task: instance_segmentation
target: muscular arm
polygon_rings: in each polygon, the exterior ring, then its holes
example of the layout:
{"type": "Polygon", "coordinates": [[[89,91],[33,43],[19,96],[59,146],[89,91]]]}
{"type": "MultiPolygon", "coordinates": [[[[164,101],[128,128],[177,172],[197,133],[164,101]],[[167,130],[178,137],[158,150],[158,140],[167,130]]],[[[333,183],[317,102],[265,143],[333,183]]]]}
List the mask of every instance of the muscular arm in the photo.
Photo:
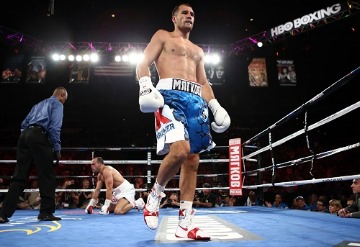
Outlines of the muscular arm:
{"type": "Polygon", "coordinates": [[[197,65],[196,72],[197,81],[202,85],[202,95],[203,99],[207,102],[210,109],[214,116],[214,120],[211,124],[212,129],[217,133],[222,133],[227,130],[230,125],[231,121],[229,116],[226,110],[220,105],[216,99],[213,91],[207,79],[204,64],[204,53],[202,49],[199,53],[201,59],[197,65]]]}
{"type": "Polygon", "coordinates": [[[100,179],[100,177],[98,174],[98,179],[95,190],[92,196],[92,199],[96,199],[94,200],[98,199],[100,192],[101,189],[103,185],[103,183],[100,179]]]}
{"type": "Polygon", "coordinates": [[[163,48],[164,41],[163,39],[163,35],[164,35],[166,31],[162,30],[158,30],[153,36],[144,51],[144,56],[142,61],[138,63],[136,70],[137,79],[139,79],[142,77],[146,76],[150,76],[150,72],[149,68],[152,64],[159,56],[163,48]]]}
{"type": "Polygon", "coordinates": [[[201,59],[197,66],[196,74],[197,78],[197,82],[201,84],[202,86],[202,97],[206,100],[204,101],[209,102],[210,100],[215,98],[214,92],[213,92],[212,88],[208,82],[206,75],[205,67],[204,62],[204,53],[201,49],[201,59]]]}
{"type": "Polygon", "coordinates": [[[114,180],[113,181],[113,176],[111,172],[111,169],[105,169],[103,173],[104,181],[105,179],[106,193],[106,199],[111,200],[112,198],[112,192],[114,180]]]}

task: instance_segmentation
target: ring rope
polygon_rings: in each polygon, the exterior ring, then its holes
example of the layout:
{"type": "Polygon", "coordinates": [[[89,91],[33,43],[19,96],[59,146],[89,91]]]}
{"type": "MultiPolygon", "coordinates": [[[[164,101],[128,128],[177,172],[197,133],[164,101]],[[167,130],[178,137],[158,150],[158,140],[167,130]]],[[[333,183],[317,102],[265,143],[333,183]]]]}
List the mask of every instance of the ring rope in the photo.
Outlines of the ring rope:
{"type": "MultiPolygon", "coordinates": [[[[148,161],[146,160],[107,160],[106,163],[107,164],[148,164],[148,161]]],[[[78,165],[83,164],[88,165],[92,162],[88,160],[60,160],[59,163],[62,164],[74,164],[78,165]]],[[[200,160],[200,163],[212,163],[229,162],[229,159],[211,159],[207,160],[200,160]]],[[[15,163],[18,161],[14,160],[0,160],[0,163],[9,164],[15,163]]],[[[159,160],[151,160],[151,163],[154,164],[159,164],[163,161],[159,160]]]]}
{"type": "MultiPolygon", "coordinates": [[[[328,116],[321,120],[313,124],[308,127],[308,131],[310,131],[314,129],[340,117],[360,107],[360,101],[357,102],[333,114],[328,116]]],[[[301,129],[288,136],[273,143],[272,146],[273,148],[282,144],[306,132],[305,131],[304,129],[301,129]]],[[[244,158],[242,159],[247,159],[270,149],[269,145],[242,157],[244,158]]]]}
{"type": "MultiPolygon", "coordinates": [[[[55,192],[92,192],[95,190],[93,189],[56,189],[55,192]]],[[[225,190],[230,188],[228,187],[213,187],[211,188],[196,188],[196,190],[201,190],[205,189],[214,190],[225,190]]],[[[38,189],[24,189],[23,193],[24,192],[37,192],[40,190],[38,189]]],[[[178,191],[181,189],[177,188],[165,188],[165,191],[178,191]]],[[[149,190],[147,189],[142,189],[138,188],[140,189],[135,189],[136,192],[145,192],[149,190]]],[[[0,189],[0,192],[8,192],[8,189],[0,189]]],[[[107,191],[106,189],[102,189],[99,191],[103,192],[107,191]]]]}
{"type": "MultiPolygon", "coordinates": [[[[315,155],[315,159],[321,159],[338,153],[352,149],[360,147],[360,142],[353,144],[342,147],[335,149],[323,152],[315,155]]],[[[313,157],[313,155],[309,156],[308,156],[293,160],[277,164],[277,168],[283,168],[303,163],[310,161],[313,157]]],[[[244,174],[248,175],[253,174],[271,169],[272,169],[272,166],[267,166],[269,167],[264,167],[259,169],[251,170],[253,171],[244,172],[244,174]]]]}
{"type": "Polygon", "coordinates": [[[316,103],[322,99],[329,95],[344,85],[360,72],[360,65],[359,67],[355,69],[346,75],[341,78],[337,81],[321,92],[312,98],[296,109],[289,113],[281,119],[276,122],[264,130],[248,140],[243,143],[243,145],[246,145],[253,142],[261,137],[265,134],[269,132],[273,129],[283,124],[289,120],[296,117],[310,106],[316,103]]]}
{"type": "MultiPolygon", "coordinates": [[[[56,176],[57,179],[62,178],[94,178],[97,176],[89,175],[78,175],[80,176],[74,175],[70,175],[66,176],[56,176]]],[[[198,177],[215,177],[228,175],[228,173],[216,173],[212,174],[197,174],[198,177]]],[[[124,178],[146,178],[149,176],[145,175],[123,175],[124,178]]],[[[11,179],[14,177],[12,176],[0,176],[0,178],[11,179]]],[[[39,178],[36,176],[29,176],[29,179],[34,179],[39,178]]],[[[175,175],[174,178],[180,178],[180,175],[175,175]]],[[[155,175],[151,175],[151,178],[155,178],[155,175]]]]}
{"type": "MultiPolygon", "coordinates": [[[[156,150],[156,148],[154,147],[62,147],[62,151],[108,151],[147,151],[156,150]]],[[[17,148],[15,147],[0,147],[0,150],[6,151],[13,150],[11,151],[16,151],[17,148]]],[[[227,146],[215,146],[212,150],[227,148],[227,146]]]]}
{"type": "MultiPolygon", "coordinates": [[[[314,184],[328,182],[335,182],[346,181],[360,178],[360,174],[357,175],[341,176],[329,178],[323,178],[307,180],[297,181],[290,181],[286,182],[276,183],[273,185],[280,187],[290,187],[299,185],[314,184]]],[[[267,184],[255,185],[244,185],[243,188],[246,189],[254,189],[267,187],[271,187],[274,186],[270,183],[265,183],[267,184]]],[[[56,189],[56,192],[64,191],[69,192],[82,192],[80,191],[89,192],[94,191],[94,189],[56,189]]],[[[228,187],[215,187],[211,188],[206,188],[207,189],[214,190],[219,189],[226,190],[230,188],[228,187]]],[[[165,191],[179,191],[179,188],[165,188],[165,191]]],[[[32,192],[39,191],[39,189],[25,189],[24,192],[32,192]]],[[[147,189],[135,189],[135,191],[147,191],[147,189]]],[[[7,189],[0,189],[0,192],[6,192],[9,190],[7,189]]],[[[200,190],[205,188],[195,188],[197,189],[195,190],[200,190]]],[[[101,189],[101,191],[106,191],[106,189],[101,189]]]]}
{"type": "MultiPolygon", "coordinates": [[[[337,182],[351,180],[360,178],[360,174],[357,175],[341,176],[338,177],[314,179],[297,181],[292,181],[276,183],[274,184],[275,186],[284,187],[288,187],[300,185],[314,184],[328,182],[337,182]]],[[[251,185],[245,186],[244,184],[243,188],[248,189],[254,189],[266,187],[272,187],[273,185],[269,183],[265,183],[267,184],[255,185],[251,185]]]]}

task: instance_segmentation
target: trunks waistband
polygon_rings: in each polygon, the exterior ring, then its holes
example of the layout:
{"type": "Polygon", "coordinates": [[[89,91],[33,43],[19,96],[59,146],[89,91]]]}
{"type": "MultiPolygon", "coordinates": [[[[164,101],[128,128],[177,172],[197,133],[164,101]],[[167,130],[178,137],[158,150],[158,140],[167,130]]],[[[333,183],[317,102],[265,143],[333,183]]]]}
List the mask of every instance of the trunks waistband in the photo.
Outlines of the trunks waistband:
{"type": "Polygon", "coordinates": [[[121,185],[120,185],[115,189],[120,189],[121,192],[127,191],[125,190],[127,189],[129,184],[131,183],[127,182],[129,181],[125,179],[121,185]]]}
{"type": "Polygon", "coordinates": [[[192,93],[197,95],[201,97],[201,93],[202,87],[201,85],[195,82],[189,81],[183,79],[175,78],[167,78],[165,79],[160,79],[156,87],[159,90],[163,89],[164,90],[175,90],[192,93]]]}

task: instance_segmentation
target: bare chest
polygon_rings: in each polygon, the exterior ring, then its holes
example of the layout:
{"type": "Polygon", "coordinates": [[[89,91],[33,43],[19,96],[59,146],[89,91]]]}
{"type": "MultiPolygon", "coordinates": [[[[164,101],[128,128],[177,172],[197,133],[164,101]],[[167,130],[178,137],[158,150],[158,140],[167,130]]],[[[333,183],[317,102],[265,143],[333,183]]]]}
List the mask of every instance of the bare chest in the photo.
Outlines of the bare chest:
{"type": "Polygon", "coordinates": [[[165,46],[165,50],[168,54],[176,56],[182,57],[196,61],[200,61],[200,53],[196,46],[190,42],[187,42],[179,39],[175,39],[166,44],[165,46]]]}

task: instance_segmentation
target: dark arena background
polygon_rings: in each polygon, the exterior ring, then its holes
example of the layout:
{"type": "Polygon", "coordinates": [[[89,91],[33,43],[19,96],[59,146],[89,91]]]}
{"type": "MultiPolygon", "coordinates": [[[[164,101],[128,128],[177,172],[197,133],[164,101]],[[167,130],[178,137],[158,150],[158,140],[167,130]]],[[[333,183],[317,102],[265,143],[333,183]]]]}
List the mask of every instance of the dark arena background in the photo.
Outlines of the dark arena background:
{"type": "MultiPolygon", "coordinates": [[[[317,203],[309,198],[323,197],[327,207],[331,199],[339,200],[345,208],[347,199],[353,196],[351,185],[353,179],[360,178],[359,142],[360,138],[359,90],[360,76],[360,1],[307,0],[225,1],[218,2],[189,1],[195,13],[195,23],[189,39],[201,47],[209,59],[204,66],[217,99],[231,116],[231,126],[224,134],[211,133],[218,147],[202,154],[197,183],[197,192],[202,193],[204,183],[210,184],[212,192],[218,196],[219,201],[210,208],[198,208],[199,224],[213,235],[210,242],[181,241],[173,236],[178,211],[172,208],[160,209],[160,227],[155,231],[148,230],[143,221],[142,212],[131,211],[126,215],[86,215],[78,205],[72,207],[59,200],[56,215],[63,217],[62,221],[45,224],[36,221],[38,210],[21,204],[9,223],[0,224],[0,246],[18,246],[39,244],[43,246],[90,246],[119,243],[128,246],[181,246],[185,245],[258,246],[360,246],[360,219],[342,218],[332,214],[321,214],[315,207],[310,211],[299,210],[293,203],[298,196],[303,196],[308,205],[317,203]],[[242,172],[242,195],[231,196],[229,168],[229,139],[241,138],[242,172]],[[287,209],[271,208],[276,194],[281,195],[287,209]],[[258,203],[254,207],[248,204],[250,192],[255,192],[258,203]],[[234,199],[232,206],[223,207],[226,196],[234,199]],[[217,71],[223,71],[222,79],[216,78],[217,71]],[[210,61],[216,55],[219,63],[210,61]]],[[[61,138],[63,150],[60,166],[55,168],[60,192],[65,181],[71,180],[74,184],[64,192],[69,193],[93,188],[95,180],[90,168],[91,157],[102,156],[106,162],[120,171],[136,188],[140,197],[154,181],[162,156],[157,156],[153,114],[140,112],[138,100],[139,88],[135,75],[136,59],[135,52],[141,54],[152,36],[159,29],[172,31],[171,12],[174,6],[183,2],[164,0],[144,1],[96,0],[56,0],[22,1],[14,0],[7,3],[0,16],[0,66],[2,73],[0,86],[0,206],[6,195],[16,161],[16,148],[21,123],[34,104],[50,96],[57,86],[65,86],[69,95],[65,104],[61,138]],[[82,188],[82,179],[90,179],[90,188],[82,188]],[[69,55],[74,55],[75,61],[69,61],[69,55]],[[98,61],[91,61],[95,53],[98,61]]],[[[178,191],[178,175],[166,187],[167,196],[178,191]]],[[[30,184],[37,176],[33,170],[27,189],[32,192],[30,184]]],[[[156,71],[152,70],[152,80],[158,80],[156,71]]]]}

